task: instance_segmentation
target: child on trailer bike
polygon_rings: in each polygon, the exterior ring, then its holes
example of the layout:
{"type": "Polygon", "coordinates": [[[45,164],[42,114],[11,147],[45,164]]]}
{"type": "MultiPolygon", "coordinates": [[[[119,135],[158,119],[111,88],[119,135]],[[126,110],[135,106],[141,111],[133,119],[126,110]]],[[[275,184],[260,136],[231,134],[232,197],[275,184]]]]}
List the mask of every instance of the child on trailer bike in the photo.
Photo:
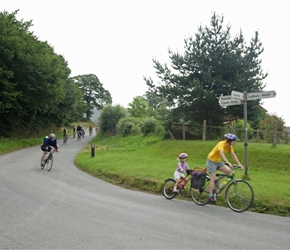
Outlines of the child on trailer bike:
{"type": "Polygon", "coordinates": [[[49,137],[47,136],[45,137],[42,145],[41,146],[41,150],[43,151],[41,159],[41,166],[45,165],[44,164],[44,160],[47,149],[47,148],[49,145],[53,147],[54,147],[52,154],[55,152],[58,152],[59,145],[57,144],[57,140],[55,135],[52,132],[49,137]]]}
{"type": "Polygon", "coordinates": [[[208,155],[208,157],[206,161],[206,167],[208,171],[210,176],[209,191],[209,200],[216,203],[216,199],[213,195],[214,184],[215,185],[219,185],[219,180],[224,177],[219,177],[216,181],[216,172],[217,170],[221,171],[226,175],[230,174],[230,168],[233,168],[233,166],[227,159],[225,155],[225,153],[230,153],[235,162],[239,165],[241,169],[245,169],[244,168],[240,162],[234,151],[233,145],[234,146],[237,140],[239,140],[237,136],[233,134],[225,134],[224,136],[224,140],[219,142],[212,150],[208,155]]]}
{"type": "Polygon", "coordinates": [[[173,192],[178,192],[177,187],[185,176],[185,173],[187,173],[191,171],[189,168],[188,164],[186,162],[188,155],[185,153],[181,153],[179,156],[179,158],[180,160],[174,173],[174,179],[176,180],[174,186],[173,192]]]}

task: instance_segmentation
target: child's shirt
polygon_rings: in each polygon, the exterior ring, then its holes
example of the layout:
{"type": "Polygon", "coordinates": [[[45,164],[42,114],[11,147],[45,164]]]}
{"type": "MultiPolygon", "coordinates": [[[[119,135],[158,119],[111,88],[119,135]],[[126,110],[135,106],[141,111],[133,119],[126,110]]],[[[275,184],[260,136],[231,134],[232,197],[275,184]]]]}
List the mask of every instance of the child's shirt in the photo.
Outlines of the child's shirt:
{"type": "Polygon", "coordinates": [[[186,163],[184,163],[180,161],[177,166],[176,171],[180,172],[181,173],[185,170],[189,169],[188,164],[186,163]]]}

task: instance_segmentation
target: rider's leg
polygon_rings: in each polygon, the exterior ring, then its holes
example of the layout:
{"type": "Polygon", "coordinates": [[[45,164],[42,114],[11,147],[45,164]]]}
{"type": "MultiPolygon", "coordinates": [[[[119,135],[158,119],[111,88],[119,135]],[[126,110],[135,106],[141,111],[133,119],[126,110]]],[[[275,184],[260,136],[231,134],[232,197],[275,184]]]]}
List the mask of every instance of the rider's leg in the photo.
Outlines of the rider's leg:
{"type": "Polygon", "coordinates": [[[174,178],[176,181],[174,185],[174,187],[173,191],[176,192],[177,192],[177,187],[181,181],[181,179],[184,175],[180,173],[177,171],[175,171],[174,174],[174,178]]]}
{"type": "MultiPolygon", "coordinates": [[[[230,174],[231,171],[229,167],[225,165],[219,168],[218,169],[218,170],[224,172],[222,173],[226,175],[230,174]]],[[[225,177],[226,176],[219,176],[216,180],[216,182],[220,181],[221,179],[225,177]]]]}
{"type": "Polygon", "coordinates": [[[214,172],[210,172],[209,175],[210,175],[209,190],[209,197],[213,197],[213,191],[216,178],[216,173],[214,172]]]}

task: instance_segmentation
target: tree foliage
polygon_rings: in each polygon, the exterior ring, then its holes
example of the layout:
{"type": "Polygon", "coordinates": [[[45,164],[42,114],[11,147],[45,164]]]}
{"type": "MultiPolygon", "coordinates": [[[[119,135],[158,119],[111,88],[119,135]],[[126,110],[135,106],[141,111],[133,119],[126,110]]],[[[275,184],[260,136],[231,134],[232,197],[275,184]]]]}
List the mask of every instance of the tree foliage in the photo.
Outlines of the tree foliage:
{"type": "MultiPolygon", "coordinates": [[[[224,28],[224,17],[213,13],[209,27],[199,27],[195,37],[190,37],[184,40],[184,55],[169,49],[169,58],[171,61],[170,68],[166,63],[163,65],[157,60],[153,58],[153,64],[159,79],[158,83],[154,82],[151,77],[144,77],[150,92],[156,93],[159,97],[166,98],[175,120],[182,118],[186,121],[191,120],[197,121],[200,125],[205,119],[208,125],[221,125],[225,116],[236,115],[243,118],[243,106],[228,107],[227,109],[222,109],[218,103],[218,99],[221,94],[230,95],[232,90],[243,92],[261,91],[265,86],[263,82],[267,75],[263,73],[259,57],[264,50],[261,43],[257,31],[251,40],[249,45],[247,45],[243,36],[242,31],[232,39],[230,33],[231,28],[229,25],[224,28]]],[[[248,114],[250,120],[262,110],[251,108],[260,101],[253,101],[248,104],[249,110],[248,114]]]]}
{"type": "Polygon", "coordinates": [[[129,115],[133,117],[140,118],[144,117],[148,117],[148,103],[146,99],[144,97],[140,96],[135,96],[137,97],[134,97],[132,102],[127,105],[129,106],[128,109],[129,115]]]}
{"type": "Polygon", "coordinates": [[[83,100],[86,105],[85,114],[86,112],[86,118],[88,121],[91,117],[93,113],[93,108],[97,108],[98,110],[102,109],[105,105],[109,105],[112,104],[112,98],[110,93],[105,88],[104,90],[103,84],[99,81],[98,77],[92,74],[87,74],[89,75],[81,75],[74,77],[71,78],[75,83],[79,87],[83,94],[83,100]]]}
{"type": "Polygon", "coordinates": [[[117,130],[117,126],[119,121],[126,116],[126,109],[119,105],[111,106],[113,105],[108,105],[102,109],[100,114],[99,121],[100,127],[103,132],[108,133],[112,135],[115,135],[117,130]]]}
{"type": "Polygon", "coordinates": [[[1,128],[0,134],[5,135],[12,129],[25,129],[34,131],[43,126],[44,123],[48,124],[52,121],[57,121],[60,115],[59,111],[57,107],[65,98],[64,87],[70,73],[68,65],[63,56],[55,54],[53,48],[45,42],[39,41],[35,35],[28,30],[32,25],[32,21],[18,21],[16,17],[18,10],[11,13],[5,11],[0,13],[0,112],[0,118],[3,125],[1,128]]]}
{"type": "Polygon", "coordinates": [[[93,105],[99,108],[103,107],[104,104],[111,103],[111,96],[103,87],[99,82],[97,77],[93,75],[79,76],[83,81],[83,85],[79,88],[71,78],[69,78],[71,71],[68,67],[68,64],[64,57],[55,53],[53,48],[46,42],[40,41],[30,30],[32,27],[32,21],[17,20],[18,9],[10,14],[6,11],[0,12],[0,119],[2,123],[0,130],[0,136],[10,136],[15,135],[14,131],[21,131],[22,136],[33,134],[42,133],[44,128],[59,127],[82,118],[84,113],[90,116],[88,109],[93,105]]]}

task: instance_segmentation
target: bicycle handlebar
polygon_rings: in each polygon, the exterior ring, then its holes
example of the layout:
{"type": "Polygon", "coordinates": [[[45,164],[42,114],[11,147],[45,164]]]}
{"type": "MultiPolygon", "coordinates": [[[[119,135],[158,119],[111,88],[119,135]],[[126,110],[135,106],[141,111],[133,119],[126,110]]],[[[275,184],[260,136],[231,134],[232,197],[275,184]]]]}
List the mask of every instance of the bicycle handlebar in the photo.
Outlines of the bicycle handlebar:
{"type": "MultiPolygon", "coordinates": [[[[241,169],[241,167],[239,165],[233,164],[232,163],[233,169],[241,169]]],[[[228,166],[229,164],[228,163],[224,164],[228,166]]]]}

